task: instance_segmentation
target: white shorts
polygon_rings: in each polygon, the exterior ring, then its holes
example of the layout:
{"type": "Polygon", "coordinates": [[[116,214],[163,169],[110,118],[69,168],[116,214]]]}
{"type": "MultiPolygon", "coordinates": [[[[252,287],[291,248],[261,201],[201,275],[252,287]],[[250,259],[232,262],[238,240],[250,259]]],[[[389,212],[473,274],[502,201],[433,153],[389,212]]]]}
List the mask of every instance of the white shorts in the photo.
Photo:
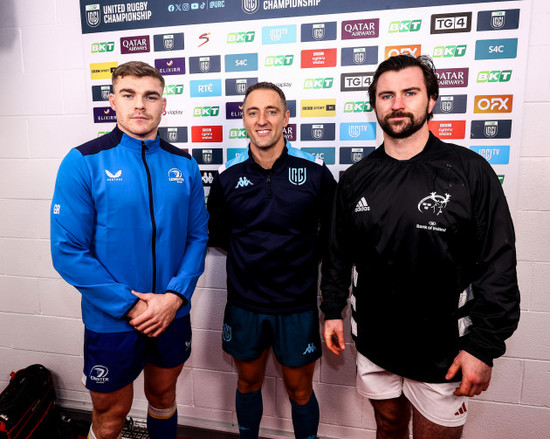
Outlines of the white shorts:
{"type": "Polygon", "coordinates": [[[357,352],[357,373],[356,384],[358,393],[370,399],[377,400],[383,400],[397,398],[403,394],[418,411],[431,422],[446,427],[456,427],[464,425],[467,416],[468,396],[455,396],[453,393],[460,384],[456,382],[446,383],[425,383],[402,377],[389,372],[373,363],[369,359],[357,352]]]}

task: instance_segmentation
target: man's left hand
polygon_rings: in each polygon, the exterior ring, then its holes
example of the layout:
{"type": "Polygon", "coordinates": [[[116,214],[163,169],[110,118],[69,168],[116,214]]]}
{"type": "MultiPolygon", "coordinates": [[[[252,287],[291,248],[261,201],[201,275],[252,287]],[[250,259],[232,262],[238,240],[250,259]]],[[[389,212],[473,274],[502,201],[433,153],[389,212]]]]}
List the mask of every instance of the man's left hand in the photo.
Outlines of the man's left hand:
{"type": "Polygon", "coordinates": [[[452,379],[460,369],[462,373],[462,380],[459,387],[454,391],[454,395],[459,396],[467,396],[472,397],[488,389],[491,378],[492,367],[467,352],[462,350],[457,354],[445,377],[448,380],[452,379]]]}
{"type": "Polygon", "coordinates": [[[129,322],[137,330],[150,337],[157,337],[170,325],[183,301],[180,297],[172,293],[159,294],[147,293],[131,292],[147,304],[147,309],[129,322]]]}

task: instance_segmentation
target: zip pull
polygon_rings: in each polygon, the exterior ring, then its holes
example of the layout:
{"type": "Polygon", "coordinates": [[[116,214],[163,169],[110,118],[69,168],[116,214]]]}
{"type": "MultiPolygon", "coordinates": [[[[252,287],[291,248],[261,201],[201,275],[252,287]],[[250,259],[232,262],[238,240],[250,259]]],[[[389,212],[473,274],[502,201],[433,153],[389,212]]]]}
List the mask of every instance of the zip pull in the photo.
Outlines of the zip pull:
{"type": "Polygon", "coordinates": [[[271,179],[271,173],[269,173],[268,172],[266,181],[268,188],[268,197],[270,197],[272,196],[271,179]]]}

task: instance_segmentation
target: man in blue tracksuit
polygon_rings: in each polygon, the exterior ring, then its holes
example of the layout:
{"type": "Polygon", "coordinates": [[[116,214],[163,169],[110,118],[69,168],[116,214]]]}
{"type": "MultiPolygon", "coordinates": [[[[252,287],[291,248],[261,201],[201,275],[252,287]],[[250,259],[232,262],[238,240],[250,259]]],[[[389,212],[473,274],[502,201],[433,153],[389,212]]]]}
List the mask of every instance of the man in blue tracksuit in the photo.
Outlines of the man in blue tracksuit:
{"type": "Polygon", "coordinates": [[[208,200],[210,244],[227,250],[227,278],[228,301],[224,315],[223,349],[233,357],[238,373],[236,408],[241,438],[257,438],[263,410],[261,389],[264,378],[267,356],[271,346],[281,367],[285,388],[290,398],[295,437],[302,439],[316,437],[319,420],[319,407],[313,391],[312,380],[315,362],[321,356],[317,304],[317,284],[318,266],[326,246],[335,182],[331,173],[323,162],[293,147],[284,139],[283,130],[290,118],[284,93],[272,83],[253,84],[246,92],[243,107],[243,122],[250,140],[249,151],[224,165],[212,185],[208,200]]]}
{"type": "Polygon", "coordinates": [[[145,392],[148,402],[148,428],[151,439],[176,439],[177,419],[175,396],[176,380],[191,352],[190,301],[198,278],[204,270],[208,215],[205,208],[202,182],[198,166],[191,156],[159,138],[157,129],[167,103],[163,97],[164,79],[157,70],[142,62],[129,62],[118,67],[113,73],[113,92],[110,96],[110,105],[117,115],[117,125],[110,133],[70,150],[59,168],[51,212],[51,248],[54,267],[66,281],[75,286],[82,293],[82,311],[85,333],[83,384],[90,390],[93,406],[93,418],[89,438],[118,439],[133,398],[133,382],[144,369],[145,392]]]}

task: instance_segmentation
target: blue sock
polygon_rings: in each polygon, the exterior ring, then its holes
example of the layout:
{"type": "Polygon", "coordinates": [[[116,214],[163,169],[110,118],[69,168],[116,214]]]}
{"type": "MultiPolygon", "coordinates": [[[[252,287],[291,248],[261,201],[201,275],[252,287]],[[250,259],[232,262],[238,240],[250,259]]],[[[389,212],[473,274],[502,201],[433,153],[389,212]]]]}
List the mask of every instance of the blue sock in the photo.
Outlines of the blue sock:
{"type": "Polygon", "coordinates": [[[175,402],[172,408],[165,409],[158,409],[150,405],[148,406],[147,421],[147,427],[150,439],[177,439],[177,407],[175,402]]]}
{"type": "Polygon", "coordinates": [[[240,438],[245,439],[257,439],[259,434],[259,429],[260,423],[263,413],[263,405],[261,389],[254,392],[245,394],[236,391],[236,410],[239,427],[240,438]]]}
{"type": "Polygon", "coordinates": [[[320,415],[318,402],[314,392],[313,392],[308,402],[304,405],[300,405],[290,399],[292,410],[292,420],[294,428],[295,439],[314,439],[317,437],[317,433],[320,415]]]}

